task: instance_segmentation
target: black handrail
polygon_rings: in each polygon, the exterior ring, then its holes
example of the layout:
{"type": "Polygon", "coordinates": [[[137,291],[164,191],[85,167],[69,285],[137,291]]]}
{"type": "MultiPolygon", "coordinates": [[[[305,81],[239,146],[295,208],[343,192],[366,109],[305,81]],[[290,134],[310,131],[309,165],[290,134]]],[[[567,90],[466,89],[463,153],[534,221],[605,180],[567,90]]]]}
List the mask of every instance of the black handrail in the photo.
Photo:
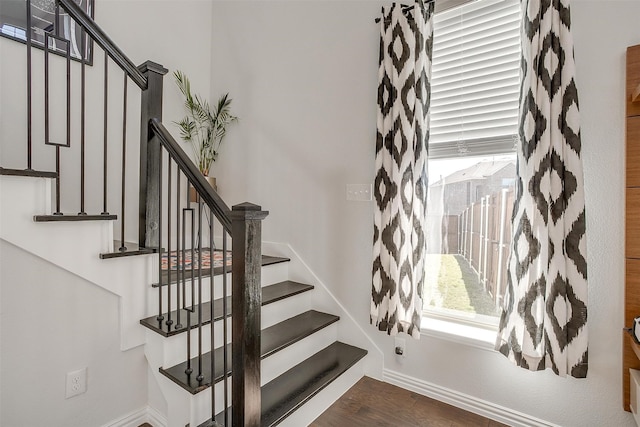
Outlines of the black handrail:
{"type": "Polygon", "coordinates": [[[212,211],[227,232],[231,234],[231,220],[230,218],[231,210],[217,193],[211,187],[197,168],[178,144],[162,123],[158,120],[154,118],[150,120],[149,127],[150,131],[156,136],[196,190],[202,200],[212,211]]]}
{"type": "Polygon", "coordinates": [[[71,17],[88,32],[93,39],[113,60],[121,69],[125,71],[134,82],[144,91],[147,87],[147,80],[135,65],[117,46],[96,23],[92,18],[88,15],[72,0],[56,0],[61,7],[68,12],[71,17]]]}

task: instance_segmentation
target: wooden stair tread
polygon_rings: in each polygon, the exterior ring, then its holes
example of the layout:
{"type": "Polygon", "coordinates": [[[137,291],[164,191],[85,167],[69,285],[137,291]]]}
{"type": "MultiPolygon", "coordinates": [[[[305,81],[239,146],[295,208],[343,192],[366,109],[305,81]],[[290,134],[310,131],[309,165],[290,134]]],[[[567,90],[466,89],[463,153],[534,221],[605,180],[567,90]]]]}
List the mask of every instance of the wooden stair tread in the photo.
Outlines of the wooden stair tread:
{"type": "Polygon", "coordinates": [[[144,255],[156,253],[157,249],[153,248],[149,248],[139,247],[137,243],[129,242],[125,242],[124,246],[125,248],[124,250],[120,250],[121,246],[121,242],[118,240],[114,240],[114,252],[102,253],[99,255],[101,259],[106,259],[122,257],[129,256],[144,255]]]}
{"type": "MultiPolygon", "coordinates": [[[[261,360],[340,320],[338,316],[311,310],[288,319],[261,331],[261,360]]],[[[212,377],[210,368],[211,360],[211,351],[203,354],[202,362],[204,379],[200,382],[195,379],[197,375],[197,357],[192,358],[191,364],[195,371],[189,375],[185,374],[188,365],[186,361],[166,369],[161,368],[160,372],[192,394],[202,391],[210,386],[212,377]]],[[[214,383],[224,379],[224,347],[220,347],[214,350],[215,366],[214,383]]],[[[227,344],[228,370],[227,375],[231,374],[231,345],[227,344]]]]}
{"type": "Polygon", "coordinates": [[[21,176],[43,178],[57,178],[57,173],[48,171],[40,171],[29,169],[11,169],[0,167],[0,175],[7,176],[21,176]]]}
{"type": "Polygon", "coordinates": [[[106,214],[91,214],[93,215],[85,214],[68,214],[52,215],[35,215],[33,218],[35,222],[70,222],[75,221],[97,221],[116,220],[118,215],[106,214]]]}
{"type": "Polygon", "coordinates": [[[283,257],[279,257],[266,255],[262,255],[262,266],[266,266],[290,261],[290,258],[283,257]]]}
{"type": "MultiPolygon", "coordinates": [[[[261,426],[274,426],[278,424],[363,358],[367,354],[365,350],[337,341],[300,363],[265,385],[261,389],[261,426]]],[[[224,413],[218,413],[215,420],[221,425],[224,418],[224,413]]],[[[208,427],[213,425],[209,420],[198,427],[208,427]]]]}
{"type": "Polygon", "coordinates": [[[276,425],[322,390],[365,356],[368,351],[340,342],[335,342],[262,387],[262,410],[261,425],[266,426],[276,425]]]}
{"type": "MultiPolygon", "coordinates": [[[[198,310],[196,306],[195,312],[191,313],[183,309],[180,310],[180,319],[182,324],[180,328],[176,328],[178,315],[176,310],[171,312],[171,317],[173,324],[169,326],[165,323],[169,318],[168,314],[164,313],[164,320],[158,321],[156,316],[152,316],[141,320],[140,323],[144,326],[166,337],[175,335],[186,331],[186,323],[187,315],[191,315],[191,327],[195,329],[198,325],[198,310]]],[[[262,288],[262,306],[314,289],[313,286],[292,281],[285,281],[272,285],[266,286],[262,288]]],[[[223,298],[214,300],[214,322],[223,319],[223,298]]],[[[211,321],[210,311],[211,303],[207,302],[202,304],[202,319],[203,325],[209,324],[211,321]]],[[[227,315],[231,314],[231,297],[227,296],[227,315]]]]}

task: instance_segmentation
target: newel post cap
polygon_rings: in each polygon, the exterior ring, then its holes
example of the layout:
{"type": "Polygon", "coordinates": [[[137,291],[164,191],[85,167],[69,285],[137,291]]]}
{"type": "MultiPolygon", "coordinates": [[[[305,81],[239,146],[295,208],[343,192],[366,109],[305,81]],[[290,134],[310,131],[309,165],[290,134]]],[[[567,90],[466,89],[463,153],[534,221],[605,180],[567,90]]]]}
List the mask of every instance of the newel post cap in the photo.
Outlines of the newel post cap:
{"type": "Polygon", "coordinates": [[[261,206],[249,202],[245,202],[233,206],[230,216],[232,221],[243,220],[263,220],[270,213],[267,211],[263,211],[261,206]]]}
{"type": "Polygon", "coordinates": [[[160,64],[148,60],[138,66],[139,71],[144,74],[148,72],[149,71],[162,75],[164,75],[168,73],[168,69],[165,68],[160,64]]]}

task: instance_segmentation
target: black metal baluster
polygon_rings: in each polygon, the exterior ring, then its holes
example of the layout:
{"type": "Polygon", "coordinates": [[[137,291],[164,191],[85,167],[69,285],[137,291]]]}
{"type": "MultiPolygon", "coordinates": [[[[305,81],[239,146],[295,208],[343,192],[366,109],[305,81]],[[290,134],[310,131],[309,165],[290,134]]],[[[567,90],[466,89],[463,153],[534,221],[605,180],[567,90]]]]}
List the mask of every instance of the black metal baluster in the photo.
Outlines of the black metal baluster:
{"type": "MultiPolygon", "coordinates": [[[[85,138],[86,140],[85,131],[86,103],[86,64],[82,57],[81,59],[81,136],[80,134],[81,140],[81,155],[80,162],[81,160],[80,181],[80,210],[79,215],[86,215],[85,208],[85,138]]],[[[81,31],[81,50],[84,56],[85,44],[85,34],[83,28],[81,31]]]]}
{"type": "Polygon", "coordinates": [[[49,88],[49,34],[45,32],[44,37],[44,82],[44,121],[45,143],[49,142],[49,88]]]}
{"type": "Polygon", "coordinates": [[[55,19],[54,24],[55,34],[60,37],[60,6],[58,2],[56,0],[55,15],[55,19]]]}
{"type": "Polygon", "coordinates": [[[66,105],[67,111],[66,121],[67,129],[67,136],[66,147],[70,147],[71,135],[71,58],[70,51],[71,49],[70,42],[67,41],[66,46],[66,61],[67,65],[66,70],[66,80],[67,84],[66,91],[67,101],[66,105]]]}
{"type": "Polygon", "coordinates": [[[56,210],[53,215],[62,215],[60,207],[61,203],[60,192],[61,187],[60,182],[60,148],[58,145],[56,148],[56,174],[57,174],[55,183],[56,191],[56,210]]]}
{"type": "Polygon", "coordinates": [[[229,370],[228,361],[228,345],[227,347],[228,339],[228,316],[227,291],[228,293],[227,284],[227,233],[226,230],[223,234],[222,278],[223,276],[223,347],[224,361],[223,359],[224,371],[223,375],[224,383],[224,425],[226,426],[231,425],[229,417],[230,415],[228,397],[228,383],[229,379],[228,374],[229,370]]]}
{"type": "Polygon", "coordinates": [[[107,175],[108,161],[107,157],[108,149],[107,151],[108,141],[108,59],[108,55],[106,51],[104,53],[104,79],[103,112],[103,210],[102,215],[108,215],[109,213],[107,207],[108,177],[107,175]]]}
{"type": "Polygon", "coordinates": [[[184,250],[184,246],[180,246],[181,237],[180,228],[180,211],[181,207],[180,198],[180,177],[181,175],[180,170],[177,166],[176,181],[176,244],[177,248],[176,255],[177,269],[176,273],[177,277],[176,288],[176,305],[177,309],[175,329],[182,329],[181,318],[180,289],[182,284],[181,271],[184,272],[181,268],[181,251],[184,250]]]}
{"type": "MultiPolygon", "coordinates": [[[[186,280],[185,267],[186,261],[185,263],[186,255],[185,257],[186,251],[186,224],[185,215],[186,209],[182,209],[182,236],[181,243],[183,252],[182,253],[181,275],[182,277],[182,309],[187,310],[186,303],[186,280]]],[[[186,314],[187,320],[189,320],[189,313],[186,314]]]]}
{"type": "MultiPolygon", "coordinates": [[[[182,257],[182,286],[181,284],[182,290],[182,308],[186,310],[187,309],[186,302],[186,280],[185,267],[186,261],[185,263],[186,255],[186,230],[185,209],[183,209],[182,222],[182,250],[183,248],[182,257]]],[[[187,313],[187,319],[189,319],[189,315],[187,313]]]]}
{"type": "MultiPolygon", "coordinates": [[[[167,191],[167,250],[169,261],[171,258],[171,220],[172,222],[171,213],[171,198],[172,164],[172,160],[170,156],[168,156],[168,168],[167,191]]],[[[166,324],[169,331],[173,322],[171,315],[171,267],[169,263],[169,268],[167,272],[167,294],[168,314],[166,324]]]]}
{"type": "Polygon", "coordinates": [[[27,169],[32,171],[32,55],[31,57],[32,49],[32,25],[31,2],[30,0],[26,2],[26,9],[27,29],[26,34],[27,58],[27,169]]]}
{"type": "MultiPolygon", "coordinates": [[[[66,53],[67,67],[66,77],[67,87],[67,114],[66,118],[67,130],[67,142],[66,146],[70,146],[71,132],[71,73],[70,50],[70,44],[67,43],[66,53]]],[[[60,149],[59,145],[56,149],[56,155],[57,175],[58,173],[56,188],[56,214],[61,214],[60,201],[61,196],[60,193],[61,182],[60,171],[60,149]]]]}
{"type": "Polygon", "coordinates": [[[123,107],[122,143],[122,168],[121,191],[121,244],[119,251],[124,252],[128,249],[125,244],[125,212],[126,166],[126,144],[127,136],[126,138],[127,120],[127,93],[128,81],[127,74],[124,72],[123,107]]]}
{"type": "MultiPolygon", "coordinates": [[[[158,233],[159,237],[158,244],[159,242],[158,251],[159,260],[158,279],[158,290],[159,294],[158,313],[157,319],[160,324],[160,328],[162,328],[161,322],[164,320],[163,309],[163,292],[162,288],[163,284],[163,276],[162,261],[163,253],[161,236],[162,238],[162,210],[158,210],[158,233]]],[[[160,161],[158,165],[158,177],[161,183],[162,171],[162,151],[160,154],[160,161]]],[[[162,190],[160,185],[158,191],[159,205],[162,206],[162,190]]],[[[170,269],[170,254],[167,254],[167,268],[170,269]]]]}
{"type": "MultiPolygon", "coordinates": [[[[191,208],[184,208],[183,213],[186,211],[191,211],[191,219],[190,223],[191,227],[191,243],[190,247],[191,255],[191,269],[190,267],[191,275],[190,274],[191,282],[191,307],[185,309],[188,311],[187,315],[187,366],[185,373],[189,376],[193,371],[191,364],[191,314],[195,311],[194,304],[194,258],[195,260],[194,247],[195,239],[193,226],[195,221],[194,210],[191,208]]],[[[186,293],[185,295],[185,301],[186,299],[186,293]]]]}
{"type": "MultiPolygon", "coordinates": [[[[45,144],[50,141],[48,136],[49,126],[49,119],[48,114],[49,110],[48,83],[48,48],[49,44],[46,32],[45,35],[45,107],[45,144]]],[[[53,215],[61,215],[60,208],[60,147],[56,145],[56,171],[57,175],[56,180],[56,211],[53,215]]],[[[55,36],[59,36],[59,6],[56,1],[54,28],[55,36]]]]}
{"type": "Polygon", "coordinates": [[[196,378],[200,383],[204,378],[202,371],[202,297],[202,277],[203,273],[202,262],[202,254],[203,250],[202,245],[202,216],[203,206],[202,199],[199,197],[198,206],[198,279],[198,375],[196,378]]]}
{"type": "Polygon", "coordinates": [[[190,248],[191,254],[191,273],[190,277],[191,289],[191,305],[192,313],[196,312],[195,311],[195,272],[194,268],[195,260],[195,248],[196,244],[195,231],[195,211],[191,208],[192,216],[190,224],[191,228],[191,244],[190,248]]]}
{"type": "Polygon", "coordinates": [[[210,310],[211,326],[210,330],[211,352],[210,364],[211,380],[211,413],[212,421],[215,426],[215,417],[216,413],[215,406],[215,350],[214,316],[215,315],[214,304],[214,254],[213,250],[214,246],[214,230],[213,213],[211,209],[209,209],[210,217],[209,227],[210,267],[210,310]]]}
{"type": "Polygon", "coordinates": [[[69,41],[63,39],[45,32],[44,39],[45,94],[44,98],[45,128],[45,145],[54,145],[56,149],[56,210],[53,215],[62,215],[60,208],[60,182],[61,176],[60,169],[60,147],[70,147],[71,131],[70,117],[71,101],[71,69],[70,46],[69,41]],[[49,79],[49,44],[50,40],[57,40],[66,45],[66,80],[67,110],[66,123],[67,127],[66,138],[66,144],[52,142],[50,138],[49,95],[49,90],[50,86],[49,79]]]}
{"type": "MultiPolygon", "coordinates": [[[[66,108],[67,116],[66,114],[67,137],[66,146],[70,147],[71,131],[71,69],[70,46],[70,42],[61,38],[60,29],[60,7],[58,3],[55,10],[56,22],[56,39],[60,40],[66,44],[66,60],[67,64],[66,71],[66,87],[67,103],[66,108]]],[[[60,202],[61,195],[60,194],[60,144],[56,148],[56,159],[57,175],[56,190],[56,215],[61,215],[60,202]]]]}

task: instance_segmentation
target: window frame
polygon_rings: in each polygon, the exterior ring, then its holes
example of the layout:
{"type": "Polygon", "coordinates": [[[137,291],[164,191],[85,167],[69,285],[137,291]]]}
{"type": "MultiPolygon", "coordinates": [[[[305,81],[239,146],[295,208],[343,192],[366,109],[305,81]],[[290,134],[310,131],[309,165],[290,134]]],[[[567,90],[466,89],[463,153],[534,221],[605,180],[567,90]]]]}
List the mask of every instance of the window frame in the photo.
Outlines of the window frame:
{"type": "MultiPolygon", "coordinates": [[[[447,309],[429,308],[425,301],[422,312],[423,320],[422,335],[433,336],[473,345],[487,349],[493,349],[494,335],[487,335],[483,332],[495,332],[498,328],[500,316],[490,316],[447,309]]],[[[518,139],[516,126],[515,133],[494,137],[473,139],[461,141],[450,141],[437,143],[429,147],[429,160],[439,160],[510,155],[515,154],[518,139]]],[[[441,0],[436,3],[436,14],[456,8],[472,1],[473,0],[441,0]]],[[[504,262],[503,269],[508,267],[508,257],[504,262]]]]}

